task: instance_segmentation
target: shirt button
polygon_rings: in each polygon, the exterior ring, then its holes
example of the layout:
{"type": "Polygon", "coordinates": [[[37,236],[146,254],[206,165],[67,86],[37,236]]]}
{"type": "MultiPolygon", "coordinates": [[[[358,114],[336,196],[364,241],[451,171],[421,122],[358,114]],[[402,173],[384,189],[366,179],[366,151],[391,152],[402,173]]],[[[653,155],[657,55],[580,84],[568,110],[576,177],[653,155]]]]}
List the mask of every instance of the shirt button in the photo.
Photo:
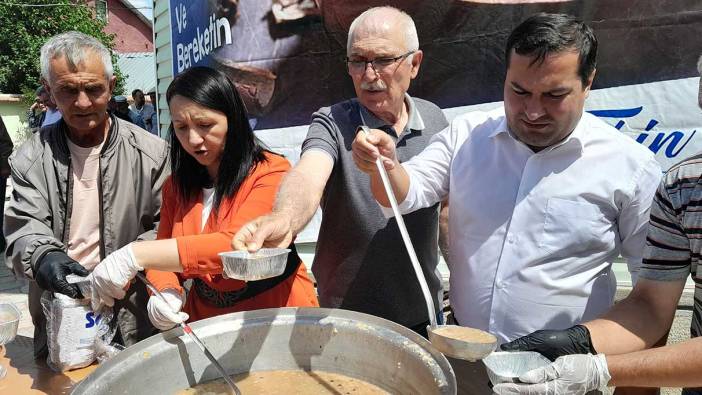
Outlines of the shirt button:
{"type": "Polygon", "coordinates": [[[509,236],[508,238],[508,242],[509,244],[513,244],[515,240],[513,236],[509,236]]]}
{"type": "Polygon", "coordinates": [[[504,287],[504,282],[502,281],[497,281],[496,284],[496,288],[501,289],[504,287]]]}

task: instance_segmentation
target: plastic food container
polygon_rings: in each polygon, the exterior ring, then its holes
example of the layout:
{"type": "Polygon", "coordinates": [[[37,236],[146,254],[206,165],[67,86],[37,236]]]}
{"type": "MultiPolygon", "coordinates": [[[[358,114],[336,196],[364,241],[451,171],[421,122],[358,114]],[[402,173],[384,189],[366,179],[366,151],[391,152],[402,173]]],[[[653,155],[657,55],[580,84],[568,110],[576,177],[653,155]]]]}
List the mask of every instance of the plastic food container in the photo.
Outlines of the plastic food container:
{"type": "Polygon", "coordinates": [[[0,345],[6,344],[13,340],[17,334],[19,322],[21,315],[20,311],[14,304],[8,303],[0,303],[0,345]]]}
{"type": "Polygon", "coordinates": [[[483,359],[486,369],[488,375],[492,384],[495,385],[500,383],[519,382],[518,377],[531,370],[548,365],[552,362],[538,352],[524,351],[518,351],[516,352],[494,352],[483,359]]]}
{"type": "Polygon", "coordinates": [[[284,272],[287,262],[287,256],[291,249],[275,248],[263,248],[258,251],[253,253],[246,251],[234,251],[218,253],[222,260],[224,273],[225,277],[246,281],[254,281],[279,276],[284,272]]]}

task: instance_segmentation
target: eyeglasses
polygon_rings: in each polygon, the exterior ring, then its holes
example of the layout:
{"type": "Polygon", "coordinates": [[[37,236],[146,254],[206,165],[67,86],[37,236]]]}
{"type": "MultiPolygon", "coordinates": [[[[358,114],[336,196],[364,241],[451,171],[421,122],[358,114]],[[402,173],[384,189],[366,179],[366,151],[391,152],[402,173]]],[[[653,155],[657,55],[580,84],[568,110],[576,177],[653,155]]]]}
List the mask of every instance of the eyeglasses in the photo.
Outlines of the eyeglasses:
{"type": "Polygon", "coordinates": [[[410,51],[402,55],[395,57],[383,57],[370,60],[362,60],[346,58],[346,62],[349,73],[358,74],[365,72],[368,64],[370,64],[373,70],[377,73],[388,71],[391,67],[399,61],[404,59],[416,52],[417,51],[410,51]]]}

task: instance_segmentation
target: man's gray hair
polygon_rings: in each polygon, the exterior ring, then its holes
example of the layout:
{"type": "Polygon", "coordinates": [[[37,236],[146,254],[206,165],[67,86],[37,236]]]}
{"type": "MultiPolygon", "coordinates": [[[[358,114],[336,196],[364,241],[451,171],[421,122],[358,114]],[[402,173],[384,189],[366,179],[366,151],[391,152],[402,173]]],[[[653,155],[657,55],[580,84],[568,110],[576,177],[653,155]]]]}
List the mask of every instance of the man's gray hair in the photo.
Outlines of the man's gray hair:
{"type": "Polygon", "coordinates": [[[404,34],[405,38],[405,43],[407,51],[415,51],[419,49],[419,42],[416,28],[413,19],[405,12],[390,6],[383,6],[381,7],[374,7],[367,10],[354,19],[349,28],[347,43],[347,54],[350,54],[353,42],[355,29],[367,18],[379,12],[387,12],[395,14],[398,22],[405,30],[404,34]]]}
{"type": "Polygon", "coordinates": [[[103,63],[106,78],[109,80],[113,74],[113,69],[111,55],[108,49],[99,41],[93,37],[77,31],[70,31],[51,37],[42,47],[40,61],[42,78],[48,82],[50,73],[50,60],[61,57],[65,57],[68,64],[71,69],[75,69],[77,65],[84,62],[88,53],[91,52],[99,56],[103,63]]]}

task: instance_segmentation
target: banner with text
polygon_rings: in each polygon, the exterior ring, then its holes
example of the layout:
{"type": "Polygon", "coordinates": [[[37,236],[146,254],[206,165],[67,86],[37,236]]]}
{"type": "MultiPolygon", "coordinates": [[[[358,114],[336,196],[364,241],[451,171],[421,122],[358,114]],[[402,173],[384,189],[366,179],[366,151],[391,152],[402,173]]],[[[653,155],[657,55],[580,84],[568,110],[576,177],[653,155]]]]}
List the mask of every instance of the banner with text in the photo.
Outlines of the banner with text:
{"type": "Polygon", "coordinates": [[[696,61],[702,50],[702,3],[698,0],[619,0],[559,1],[515,0],[491,4],[485,1],[362,0],[351,2],[342,0],[290,1],[170,0],[173,72],[174,76],[193,66],[208,66],[224,71],[235,81],[258,130],[297,130],[305,126],[316,109],[354,96],[354,88],[345,68],[347,30],[352,20],[368,7],[388,4],[404,10],[415,20],[424,57],[418,77],[412,83],[409,93],[436,103],[449,114],[502,100],[502,88],[506,66],[504,62],[504,43],[511,30],[527,16],[540,11],[569,13],[587,22],[594,29],[599,41],[598,68],[588,109],[655,152],[665,167],[702,148],[699,133],[702,117],[697,105],[697,80],[696,61]]]}

